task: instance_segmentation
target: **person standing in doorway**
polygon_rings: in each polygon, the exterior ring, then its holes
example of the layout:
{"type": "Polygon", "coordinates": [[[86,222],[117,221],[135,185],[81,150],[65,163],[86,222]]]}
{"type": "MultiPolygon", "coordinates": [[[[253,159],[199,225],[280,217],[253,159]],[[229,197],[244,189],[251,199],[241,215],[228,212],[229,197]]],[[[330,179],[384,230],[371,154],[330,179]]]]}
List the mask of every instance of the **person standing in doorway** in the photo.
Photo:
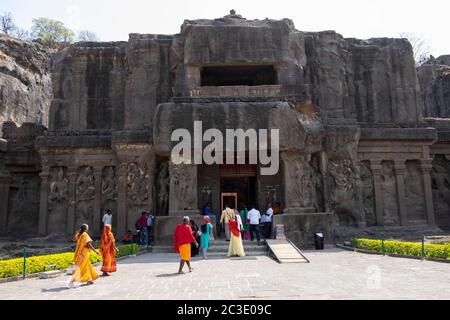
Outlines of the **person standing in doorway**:
{"type": "Polygon", "coordinates": [[[198,248],[198,244],[194,238],[192,234],[192,230],[189,224],[191,218],[184,216],[182,224],[178,224],[175,230],[174,235],[174,250],[176,253],[180,253],[180,264],[178,274],[183,274],[183,269],[185,262],[189,268],[189,272],[194,271],[190,264],[191,252],[191,244],[193,241],[198,248]]]}
{"type": "Polygon", "coordinates": [[[267,210],[266,211],[263,215],[260,222],[264,224],[263,231],[263,235],[265,239],[270,239],[271,233],[272,224],[273,212],[272,205],[270,202],[267,206],[267,210]]]}
{"type": "Polygon", "coordinates": [[[253,205],[248,213],[249,226],[251,241],[255,240],[254,239],[254,233],[256,233],[256,236],[258,245],[260,245],[260,231],[259,227],[261,216],[260,212],[256,209],[254,205],[253,205]]]}
{"type": "Polygon", "coordinates": [[[210,244],[210,234],[211,236],[213,226],[210,222],[210,217],[205,215],[202,219],[200,229],[199,231],[200,235],[200,241],[201,255],[203,259],[207,259],[207,249],[209,248],[210,244]]]}
{"type": "Polygon", "coordinates": [[[223,210],[222,215],[220,219],[220,223],[225,226],[224,227],[226,237],[226,241],[230,241],[230,235],[229,220],[233,218],[234,218],[235,213],[234,212],[229,206],[230,205],[226,205],[225,209],[223,210]]]}
{"type": "Polygon", "coordinates": [[[112,214],[111,210],[107,209],[104,214],[102,218],[103,227],[104,229],[105,225],[109,225],[112,226],[112,214]]]}
{"type": "Polygon", "coordinates": [[[243,226],[242,233],[242,239],[245,240],[250,240],[249,224],[248,217],[248,210],[246,205],[243,205],[243,206],[240,212],[240,215],[243,226]]]}

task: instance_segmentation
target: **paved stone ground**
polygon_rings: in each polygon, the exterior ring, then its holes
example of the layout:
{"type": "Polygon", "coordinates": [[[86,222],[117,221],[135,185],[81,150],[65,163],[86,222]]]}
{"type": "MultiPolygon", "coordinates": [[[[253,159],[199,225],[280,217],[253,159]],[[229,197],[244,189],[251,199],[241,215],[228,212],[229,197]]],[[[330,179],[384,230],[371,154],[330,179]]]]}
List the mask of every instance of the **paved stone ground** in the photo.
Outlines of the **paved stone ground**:
{"type": "Polygon", "coordinates": [[[194,272],[176,276],[178,264],[178,256],[174,254],[146,254],[119,261],[118,272],[109,277],[100,279],[90,286],[81,286],[71,289],[65,287],[68,276],[42,280],[36,279],[0,284],[0,299],[185,299],[450,299],[450,264],[357,253],[336,249],[329,249],[322,251],[305,251],[312,263],[288,264],[279,264],[267,256],[240,258],[212,257],[208,261],[193,260],[194,272]]]}

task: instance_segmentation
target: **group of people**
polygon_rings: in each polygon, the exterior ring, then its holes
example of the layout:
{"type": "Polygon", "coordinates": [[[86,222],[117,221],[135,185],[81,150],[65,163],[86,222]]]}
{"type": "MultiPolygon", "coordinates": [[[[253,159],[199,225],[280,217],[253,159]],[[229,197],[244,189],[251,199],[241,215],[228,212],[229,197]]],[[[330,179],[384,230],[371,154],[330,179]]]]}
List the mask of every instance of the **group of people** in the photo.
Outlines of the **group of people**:
{"type": "MultiPolygon", "coordinates": [[[[272,223],[273,214],[280,214],[280,203],[273,205],[269,203],[268,208],[263,215],[252,205],[250,210],[244,205],[240,212],[228,205],[224,209],[220,218],[219,223],[224,226],[226,240],[230,242],[227,256],[237,256],[242,257],[245,255],[242,239],[254,241],[255,236],[259,246],[261,243],[261,238],[260,225],[263,224],[263,235],[265,239],[269,239],[271,235],[272,223]]],[[[174,234],[174,251],[180,254],[180,263],[178,273],[182,274],[185,263],[188,266],[189,272],[194,271],[190,263],[191,257],[197,255],[200,249],[202,258],[207,260],[207,251],[210,246],[210,241],[213,236],[213,226],[211,223],[211,216],[214,216],[209,203],[204,206],[204,214],[198,227],[194,220],[187,216],[183,217],[183,223],[177,224],[174,234]]]]}
{"type": "Polygon", "coordinates": [[[73,287],[75,282],[81,282],[86,283],[89,285],[99,278],[98,274],[94,269],[90,261],[90,255],[91,251],[98,255],[102,255],[102,266],[100,270],[103,272],[101,276],[109,276],[109,273],[116,272],[117,268],[116,263],[116,256],[119,251],[115,244],[115,239],[112,230],[112,226],[109,224],[105,224],[103,230],[99,250],[96,249],[92,244],[93,241],[88,233],[89,228],[87,224],[83,224],[73,238],[77,243],[76,249],[74,255],[74,265],[73,272],[68,284],[69,287],[73,287]]]}
{"type": "Polygon", "coordinates": [[[281,212],[281,203],[276,203],[273,205],[269,202],[266,212],[262,214],[256,208],[253,204],[249,211],[247,206],[243,205],[239,213],[236,209],[231,209],[228,205],[222,213],[220,220],[220,224],[224,225],[225,236],[227,241],[230,241],[230,228],[229,221],[234,214],[239,224],[243,239],[254,241],[255,236],[259,246],[261,239],[261,225],[262,227],[262,236],[266,239],[270,239],[271,235],[272,227],[273,215],[280,214],[281,212]]]}

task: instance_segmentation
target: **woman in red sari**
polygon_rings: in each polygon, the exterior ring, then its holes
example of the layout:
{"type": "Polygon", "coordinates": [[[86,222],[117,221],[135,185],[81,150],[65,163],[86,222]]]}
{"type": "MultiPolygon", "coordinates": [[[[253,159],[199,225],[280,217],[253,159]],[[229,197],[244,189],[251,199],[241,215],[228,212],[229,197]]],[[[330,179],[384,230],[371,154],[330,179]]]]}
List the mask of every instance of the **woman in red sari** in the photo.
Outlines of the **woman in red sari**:
{"type": "Polygon", "coordinates": [[[117,247],[115,245],[115,239],[113,234],[111,225],[105,224],[100,244],[100,251],[103,258],[103,262],[101,270],[103,272],[102,276],[109,276],[109,274],[107,273],[116,272],[116,255],[118,251],[117,247]]]}
{"type": "Polygon", "coordinates": [[[197,249],[199,245],[193,236],[192,230],[189,224],[190,220],[186,215],[183,219],[183,224],[178,224],[175,230],[174,237],[174,250],[176,253],[180,253],[180,264],[178,274],[183,274],[183,269],[185,262],[189,268],[189,272],[194,271],[190,264],[191,254],[191,243],[194,243],[197,249]]]}

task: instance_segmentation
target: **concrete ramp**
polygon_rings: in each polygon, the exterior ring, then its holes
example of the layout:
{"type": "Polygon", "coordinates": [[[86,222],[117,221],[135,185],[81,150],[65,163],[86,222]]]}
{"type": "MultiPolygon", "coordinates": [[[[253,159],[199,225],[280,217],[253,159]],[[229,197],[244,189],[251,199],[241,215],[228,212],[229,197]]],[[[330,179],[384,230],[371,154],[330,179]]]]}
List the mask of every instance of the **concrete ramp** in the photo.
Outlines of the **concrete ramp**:
{"type": "Polygon", "coordinates": [[[280,263],[308,263],[310,262],[306,257],[290,240],[286,239],[287,240],[266,240],[267,244],[270,254],[274,256],[280,263]]]}

